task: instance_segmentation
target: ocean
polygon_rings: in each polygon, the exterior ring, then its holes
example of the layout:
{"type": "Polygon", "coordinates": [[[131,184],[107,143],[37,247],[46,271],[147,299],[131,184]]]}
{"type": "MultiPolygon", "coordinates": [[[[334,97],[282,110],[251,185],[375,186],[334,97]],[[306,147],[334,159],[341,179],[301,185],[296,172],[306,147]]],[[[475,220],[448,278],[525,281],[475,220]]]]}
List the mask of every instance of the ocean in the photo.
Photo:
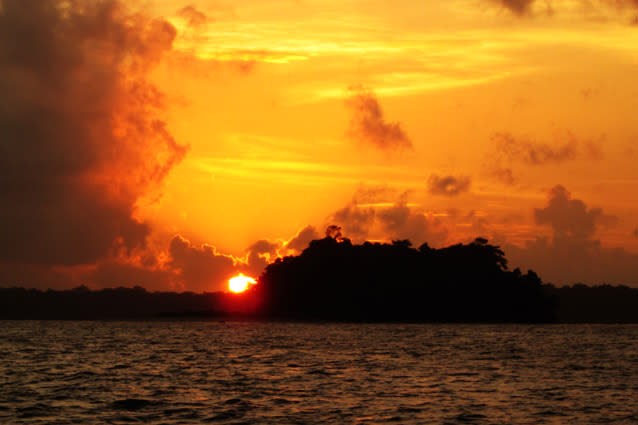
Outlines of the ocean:
{"type": "Polygon", "coordinates": [[[320,423],[493,424],[551,424],[638,423],[638,325],[472,325],[450,324],[335,324],[163,321],[134,322],[0,321],[0,424],[316,424],[320,423]]]}

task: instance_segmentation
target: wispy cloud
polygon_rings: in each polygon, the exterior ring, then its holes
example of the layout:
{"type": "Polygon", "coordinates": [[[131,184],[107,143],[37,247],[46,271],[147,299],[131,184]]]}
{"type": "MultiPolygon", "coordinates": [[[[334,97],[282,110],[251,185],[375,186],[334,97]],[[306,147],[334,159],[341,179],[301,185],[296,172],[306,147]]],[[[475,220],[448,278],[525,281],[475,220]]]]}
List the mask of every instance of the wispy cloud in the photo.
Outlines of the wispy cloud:
{"type": "Polygon", "coordinates": [[[351,139],[384,150],[390,150],[413,149],[412,142],[402,127],[401,122],[387,122],[383,111],[376,96],[370,91],[359,86],[355,86],[350,89],[351,96],[345,101],[352,114],[348,134],[351,139]]]}

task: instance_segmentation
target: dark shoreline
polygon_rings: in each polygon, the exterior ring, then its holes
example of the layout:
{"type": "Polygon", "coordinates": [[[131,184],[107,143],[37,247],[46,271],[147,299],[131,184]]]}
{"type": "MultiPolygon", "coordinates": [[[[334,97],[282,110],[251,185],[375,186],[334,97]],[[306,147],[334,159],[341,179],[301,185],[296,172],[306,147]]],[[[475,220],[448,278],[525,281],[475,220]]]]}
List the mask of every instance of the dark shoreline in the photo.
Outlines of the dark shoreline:
{"type": "Polygon", "coordinates": [[[249,293],[238,295],[219,292],[198,294],[191,293],[149,292],[142,288],[118,288],[93,291],[83,287],[64,291],[44,291],[20,288],[0,288],[0,320],[26,320],[151,321],[226,321],[324,323],[418,323],[501,324],[505,323],[538,324],[638,324],[638,289],[621,286],[602,285],[593,287],[582,285],[567,287],[557,287],[547,284],[542,286],[544,293],[554,302],[555,318],[551,321],[517,320],[492,320],[448,317],[429,320],[414,320],[388,317],[387,312],[380,311],[377,316],[340,316],[327,312],[321,315],[299,314],[255,314],[253,294],[249,293]]]}
{"type": "Polygon", "coordinates": [[[185,317],[169,319],[163,318],[108,318],[104,319],[90,318],[67,318],[63,319],[49,318],[28,318],[24,319],[16,318],[0,318],[0,323],[17,322],[93,322],[116,323],[177,323],[181,322],[198,323],[247,323],[270,324],[290,324],[343,325],[454,325],[462,326],[468,325],[485,326],[496,325],[511,326],[555,326],[572,325],[595,326],[638,326],[638,322],[562,322],[540,323],[496,322],[403,322],[397,321],[393,322],[345,321],[315,320],[278,320],[274,319],[238,318],[228,319],[193,317],[185,317]]]}
{"type": "Polygon", "coordinates": [[[252,323],[267,324],[333,324],[356,325],[466,325],[488,326],[490,325],[535,326],[587,325],[603,325],[607,326],[622,325],[638,325],[638,320],[634,321],[565,321],[543,322],[511,322],[459,321],[404,321],[400,320],[390,321],[350,320],[273,318],[239,315],[215,315],[209,316],[201,314],[184,315],[172,314],[165,315],[130,317],[106,317],[102,318],[96,317],[0,317],[0,322],[137,322],[141,323],[148,322],[152,323],[159,322],[173,323],[180,322],[252,323]]]}

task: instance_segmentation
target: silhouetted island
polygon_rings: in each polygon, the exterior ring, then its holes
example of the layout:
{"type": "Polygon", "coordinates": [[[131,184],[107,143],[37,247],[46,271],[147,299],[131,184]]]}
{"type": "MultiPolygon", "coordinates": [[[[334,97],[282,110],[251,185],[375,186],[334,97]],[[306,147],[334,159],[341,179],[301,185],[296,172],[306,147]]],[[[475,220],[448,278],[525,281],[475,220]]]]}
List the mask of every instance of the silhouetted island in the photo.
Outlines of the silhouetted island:
{"type": "Polygon", "coordinates": [[[385,243],[366,242],[358,245],[342,237],[337,227],[329,227],[326,238],[312,241],[300,255],[278,259],[267,267],[256,285],[242,294],[217,292],[205,294],[165,292],[149,292],[142,287],[106,289],[94,291],[84,286],[64,291],[15,288],[0,288],[0,319],[181,319],[314,320],[368,322],[423,322],[616,323],[638,323],[638,289],[621,286],[602,285],[593,287],[579,284],[562,288],[543,283],[534,271],[509,270],[503,250],[480,237],[471,243],[436,249],[424,244],[415,249],[407,239],[385,243]]]}
{"type": "Polygon", "coordinates": [[[460,244],[440,249],[434,249],[425,244],[416,249],[406,240],[395,241],[390,244],[365,242],[361,245],[353,244],[332,228],[326,238],[313,241],[301,255],[279,259],[267,267],[255,289],[260,303],[260,313],[268,317],[360,321],[470,322],[552,322],[556,318],[551,297],[543,290],[541,279],[532,271],[522,274],[519,269],[508,271],[504,252],[481,237],[469,244],[460,244]]]}

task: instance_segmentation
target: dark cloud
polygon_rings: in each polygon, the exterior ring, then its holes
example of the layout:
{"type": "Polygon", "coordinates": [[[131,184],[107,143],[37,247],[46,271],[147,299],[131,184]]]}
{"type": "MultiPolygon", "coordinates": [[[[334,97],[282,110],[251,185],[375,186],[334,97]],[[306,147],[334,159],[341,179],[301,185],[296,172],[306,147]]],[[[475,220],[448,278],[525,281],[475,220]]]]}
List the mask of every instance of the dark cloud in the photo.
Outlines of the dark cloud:
{"type": "Polygon", "coordinates": [[[233,257],[219,253],[214,246],[205,244],[200,246],[195,246],[188,240],[180,236],[172,238],[169,249],[170,259],[167,266],[178,274],[185,290],[197,292],[225,290],[227,280],[237,273],[238,267],[233,257]]]}
{"type": "Polygon", "coordinates": [[[259,276],[265,267],[277,258],[278,252],[282,245],[280,242],[273,242],[266,240],[259,240],[251,245],[247,250],[247,268],[251,276],[259,276]]]}
{"type": "Polygon", "coordinates": [[[344,234],[348,237],[357,240],[363,240],[368,236],[374,223],[376,212],[374,208],[363,208],[354,203],[353,203],[335,212],[330,222],[334,222],[340,225],[343,229],[344,234]]]}
{"type": "Polygon", "coordinates": [[[586,239],[591,237],[595,232],[597,224],[608,223],[615,221],[616,217],[603,214],[602,208],[594,208],[588,209],[584,202],[578,199],[572,199],[570,194],[562,185],[558,185],[550,190],[548,204],[543,209],[534,209],[534,217],[537,224],[544,225],[548,225],[552,227],[555,237],[564,238],[586,239]]]}
{"type": "Polygon", "coordinates": [[[536,1],[534,0],[491,0],[494,2],[499,4],[503,7],[506,8],[515,14],[521,16],[526,14],[530,12],[532,4],[536,1]]]}
{"type": "Polygon", "coordinates": [[[209,22],[208,16],[202,12],[192,5],[188,5],[178,10],[178,16],[179,16],[186,20],[187,25],[193,28],[199,28],[205,25],[209,22]]]}
{"type": "Polygon", "coordinates": [[[308,247],[309,243],[313,240],[319,239],[321,237],[315,227],[309,225],[301,230],[286,244],[286,248],[295,252],[299,253],[308,247]]]}
{"type": "Polygon", "coordinates": [[[537,225],[550,226],[552,233],[551,237],[538,236],[524,246],[506,245],[504,249],[512,265],[535,269],[545,280],[559,284],[569,284],[580,282],[591,284],[610,283],[638,286],[638,255],[628,252],[621,248],[605,248],[595,237],[597,230],[602,226],[613,224],[617,219],[613,216],[605,214],[601,208],[590,208],[581,200],[572,198],[569,192],[562,186],[558,185],[550,190],[547,205],[543,208],[533,210],[537,225]]]}
{"type": "Polygon", "coordinates": [[[345,102],[352,112],[352,116],[348,133],[349,137],[353,139],[373,146],[379,149],[385,150],[406,149],[413,149],[412,143],[399,122],[387,122],[385,118],[379,102],[372,92],[366,90],[361,87],[353,87],[350,89],[351,95],[345,102]]]}
{"type": "Polygon", "coordinates": [[[632,233],[634,237],[638,238],[638,228],[637,228],[632,232],[634,233],[632,233]]]}
{"type": "Polygon", "coordinates": [[[275,241],[271,241],[263,239],[252,244],[246,251],[246,257],[240,260],[238,266],[240,270],[254,277],[260,276],[266,266],[274,261],[279,257],[283,257],[287,255],[299,255],[309,244],[313,240],[319,239],[324,236],[319,234],[314,226],[308,225],[299,231],[287,242],[279,240],[275,241]]]}
{"type": "Polygon", "coordinates": [[[178,235],[171,239],[168,251],[168,259],[163,262],[148,254],[143,258],[125,258],[111,259],[100,262],[84,281],[94,287],[130,286],[135,285],[156,289],[201,292],[226,291],[228,279],[240,272],[256,277],[260,275],[264,268],[277,257],[282,243],[259,240],[247,248],[245,258],[236,258],[231,255],[221,253],[213,246],[209,244],[195,245],[182,236],[178,235]]]}
{"type": "Polygon", "coordinates": [[[425,242],[432,246],[442,246],[447,240],[447,230],[439,220],[417,212],[408,206],[405,199],[401,199],[392,207],[387,209],[383,209],[378,212],[378,219],[382,226],[384,233],[390,238],[394,240],[401,240],[408,239],[416,245],[419,245],[425,242]]]}
{"type": "Polygon", "coordinates": [[[471,181],[470,177],[464,176],[455,177],[450,175],[448,176],[439,176],[433,173],[428,180],[428,192],[433,195],[452,196],[456,196],[462,193],[469,191],[471,185],[471,181]]]}
{"type": "Polygon", "coordinates": [[[214,246],[209,244],[195,245],[179,234],[171,239],[167,252],[154,255],[147,250],[138,251],[137,255],[103,260],[83,271],[71,281],[69,274],[61,276],[69,281],[63,287],[71,287],[86,283],[91,287],[100,288],[137,285],[158,290],[203,292],[218,291],[226,291],[228,279],[240,272],[256,278],[263,272],[264,268],[279,256],[297,254],[307,247],[309,242],[320,237],[314,227],[307,226],[296,234],[286,245],[280,241],[259,240],[247,247],[244,257],[237,257],[219,252],[214,246]]]}
{"type": "Polygon", "coordinates": [[[65,0],[35,1],[3,0],[3,11],[0,15],[0,162],[0,222],[4,231],[0,243],[0,262],[33,264],[66,265],[90,264],[105,256],[142,247],[150,230],[147,224],[134,217],[137,202],[157,190],[171,168],[181,160],[187,150],[173,139],[162,120],[163,95],[147,78],[150,71],[171,48],[176,32],[171,24],[139,14],[130,14],[121,2],[114,0],[93,1],[65,0]]]}

